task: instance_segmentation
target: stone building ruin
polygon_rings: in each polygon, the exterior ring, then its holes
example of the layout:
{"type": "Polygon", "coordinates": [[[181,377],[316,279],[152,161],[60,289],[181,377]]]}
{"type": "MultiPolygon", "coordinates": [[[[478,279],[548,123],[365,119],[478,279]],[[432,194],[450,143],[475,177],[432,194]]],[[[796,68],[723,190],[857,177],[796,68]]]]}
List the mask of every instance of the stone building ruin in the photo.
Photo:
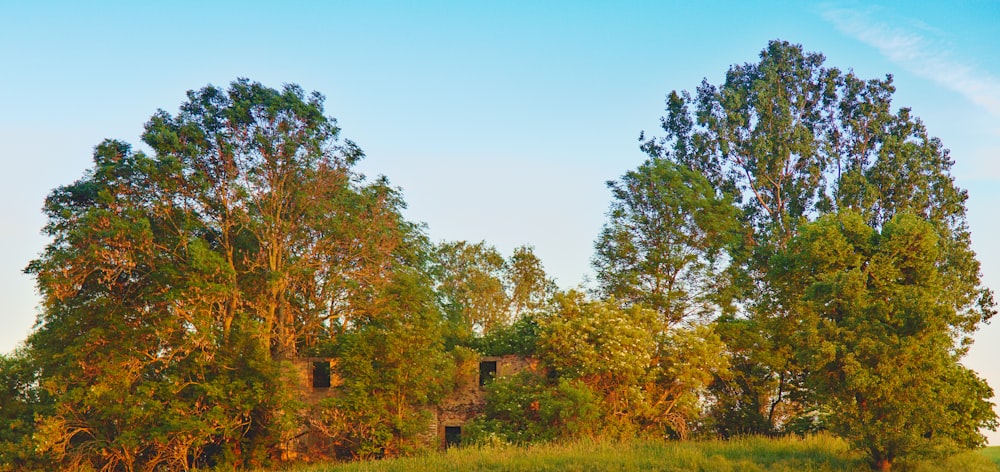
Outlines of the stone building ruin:
{"type": "Polygon", "coordinates": [[[443,448],[460,443],[463,429],[466,423],[482,414],[485,406],[485,386],[494,379],[513,375],[525,370],[535,368],[534,361],[518,355],[507,355],[503,356],[483,356],[479,358],[476,375],[459,375],[455,390],[443,399],[433,413],[430,427],[438,439],[438,447],[443,448]]]}
{"type": "MultiPolygon", "coordinates": [[[[536,360],[514,355],[482,356],[458,366],[455,389],[430,410],[431,418],[424,439],[428,444],[442,449],[461,443],[463,430],[468,422],[483,414],[485,406],[485,386],[497,378],[514,375],[522,371],[537,369],[536,360]]],[[[343,383],[337,371],[337,359],[329,357],[301,357],[291,360],[300,383],[295,390],[306,405],[315,405],[323,399],[336,395],[337,387],[343,383]]],[[[290,447],[289,456],[299,455],[291,450],[301,453],[322,453],[328,446],[325,438],[310,429],[309,425],[303,425],[302,431],[290,447]]]]}

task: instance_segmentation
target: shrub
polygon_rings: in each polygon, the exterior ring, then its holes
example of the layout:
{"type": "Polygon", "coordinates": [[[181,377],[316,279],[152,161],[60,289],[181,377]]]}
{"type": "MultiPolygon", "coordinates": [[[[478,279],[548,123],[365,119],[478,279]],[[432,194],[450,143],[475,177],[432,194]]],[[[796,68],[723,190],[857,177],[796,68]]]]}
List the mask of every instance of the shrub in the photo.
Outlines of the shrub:
{"type": "Polygon", "coordinates": [[[523,372],[514,376],[497,380],[487,387],[487,401],[484,415],[470,423],[466,428],[466,441],[479,444],[493,442],[498,439],[510,443],[521,444],[579,437],[591,434],[598,429],[598,420],[600,416],[600,399],[591,389],[581,382],[567,379],[550,380],[528,372],[523,372]]]}

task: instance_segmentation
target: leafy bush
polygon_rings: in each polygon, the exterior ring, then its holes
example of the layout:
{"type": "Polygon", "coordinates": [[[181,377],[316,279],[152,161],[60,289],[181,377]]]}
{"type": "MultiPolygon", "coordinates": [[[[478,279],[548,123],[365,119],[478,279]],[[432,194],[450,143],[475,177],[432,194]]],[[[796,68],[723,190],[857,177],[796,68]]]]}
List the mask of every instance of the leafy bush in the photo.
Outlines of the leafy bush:
{"type": "Polygon", "coordinates": [[[487,333],[481,337],[472,339],[470,343],[471,347],[484,356],[495,356],[512,355],[531,356],[535,354],[537,347],[539,328],[538,323],[530,316],[525,316],[518,319],[509,326],[501,326],[487,333]]]}
{"type": "Polygon", "coordinates": [[[497,380],[487,387],[487,400],[485,414],[466,426],[466,442],[483,444],[499,439],[507,443],[522,444],[580,437],[597,431],[600,414],[600,399],[591,389],[581,382],[574,380],[561,379],[553,381],[528,372],[523,372],[514,376],[497,380]]]}

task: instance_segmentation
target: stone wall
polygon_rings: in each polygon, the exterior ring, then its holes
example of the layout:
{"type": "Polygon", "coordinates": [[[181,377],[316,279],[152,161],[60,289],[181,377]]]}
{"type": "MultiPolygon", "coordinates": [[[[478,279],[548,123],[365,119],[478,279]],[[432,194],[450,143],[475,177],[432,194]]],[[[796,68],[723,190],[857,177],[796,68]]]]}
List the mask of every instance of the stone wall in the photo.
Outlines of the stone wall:
{"type": "MultiPolygon", "coordinates": [[[[480,384],[480,365],[484,362],[496,362],[495,379],[510,376],[525,370],[537,369],[536,360],[514,355],[504,356],[484,356],[472,359],[457,366],[455,389],[441,401],[438,406],[430,409],[430,421],[426,432],[421,435],[421,440],[441,448],[446,447],[446,427],[462,428],[471,420],[483,414],[485,403],[485,389],[480,384]]],[[[344,383],[337,372],[337,359],[303,357],[291,360],[296,378],[296,391],[307,408],[336,393],[336,387],[344,383]],[[317,388],[313,387],[314,375],[314,366],[315,362],[328,362],[330,366],[330,388],[317,388]]],[[[327,447],[326,440],[310,432],[308,427],[304,423],[288,453],[294,454],[293,450],[301,454],[308,454],[327,447]]]]}
{"type": "MultiPolygon", "coordinates": [[[[335,394],[337,386],[343,383],[342,379],[337,372],[337,359],[317,357],[298,357],[290,361],[293,367],[293,377],[289,380],[295,382],[294,390],[297,395],[297,400],[303,402],[304,409],[298,413],[305,416],[312,407],[320,401],[335,394]],[[314,363],[325,362],[329,364],[330,387],[314,388],[314,363]]],[[[322,458],[329,455],[330,445],[328,439],[310,428],[309,424],[299,424],[292,440],[284,448],[282,455],[284,460],[308,460],[314,457],[322,458]]]]}
{"type": "Polygon", "coordinates": [[[343,383],[342,379],[337,373],[337,359],[331,358],[309,357],[296,358],[291,361],[294,367],[297,378],[296,391],[299,395],[299,399],[310,405],[314,404],[323,399],[333,394],[337,386],[343,383]],[[327,362],[330,366],[329,370],[330,374],[330,387],[318,388],[313,387],[313,378],[314,363],[327,362]]]}

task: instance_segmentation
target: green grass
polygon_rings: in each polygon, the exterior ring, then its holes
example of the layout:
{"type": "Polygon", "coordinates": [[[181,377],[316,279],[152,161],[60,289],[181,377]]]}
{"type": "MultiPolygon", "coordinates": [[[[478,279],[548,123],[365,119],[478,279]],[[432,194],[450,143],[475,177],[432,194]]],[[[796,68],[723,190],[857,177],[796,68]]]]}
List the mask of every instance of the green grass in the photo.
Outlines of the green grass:
{"type": "Polygon", "coordinates": [[[981,451],[981,454],[990,459],[996,465],[1000,466],[1000,446],[993,446],[985,448],[981,451]]]}
{"type": "MultiPolygon", "coordinates": [[[[727,441],[664,442],[660,441],[598,442],[585,440],[569,443],[519,447],[506,445],[456,448],[416,457],[377,461],[340,464],[317,464],[287,469],[295,472],[490,471],[785,471],[793,472],[856,471],[870,470],[860,456],[850,451],[842,440],[826,436],[818,436],[803,439],[791,438],[774,439],[749,438],[727,441]]],[[[1000,460],[1000,446],[958,455],[943,461],[927,461],[897,465],[892,469],[923,472],[946,471],[997,471],[1000,460]]]]}

